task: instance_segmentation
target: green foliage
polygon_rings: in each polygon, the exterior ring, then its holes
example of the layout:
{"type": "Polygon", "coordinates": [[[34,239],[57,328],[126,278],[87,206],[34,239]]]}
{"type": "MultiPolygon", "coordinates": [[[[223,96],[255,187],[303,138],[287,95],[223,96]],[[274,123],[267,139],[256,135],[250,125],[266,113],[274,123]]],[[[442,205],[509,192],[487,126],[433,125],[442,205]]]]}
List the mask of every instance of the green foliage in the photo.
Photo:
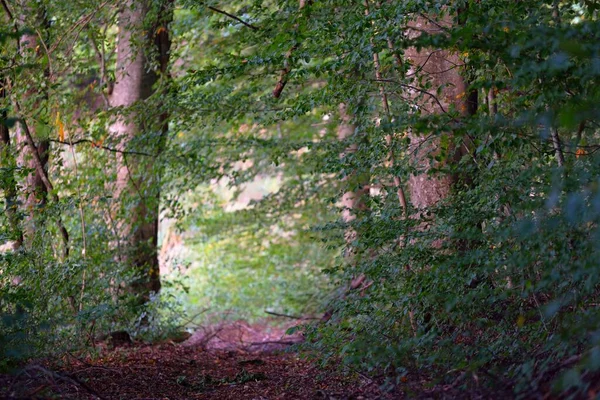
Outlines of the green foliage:
{"type": "MultiPolygon", "coordinates": [[[[189,200],[201,205],[181,222],[181,228],[186,234],[185,245],[189,266],[186,272],[187,282],[191,290],[183,296],[183,303],[188,305],[191,315],[206,309],[205,317],[218,318],[225,314],[230,318],[260,319],[266,317],[265,310],[301,315],[317,313],[328,290],[326,279],[320,273],[321,268],[332,261],[332,253],[316,243],[308,232],[298,231],[298,226],[314,224],[314,216],[304,216],[298,213],[278,222],[265,216],[258,209],[242,209],[235,211],[224,211],[220,203],[225,201],[212,191],[219,187],[204,192],[199,191],[189,200]]],[[[265,186],[267,182],[253,182],[246,188],[246,192],[255,193],[265,186]]],[[[238,202],[225,203],[234,208],[243,206],[238,202]]]]}
{"type": "MultiPolygon", "coordinates": [[[[600,28],[595,1],[489,1],[461,0],[368,2],[369,13],[362,2],[324,0],[299,2],[227,1],[212,5],[186,0],[178,1],[173,24],[172,81],[161,83],[161,92],[127,111],[141,123],[162,111],[169,115],[169,130],[162,153],[151,152],[165,138],[151,125],[125,148],[133,155],[152,158],[139,173],[160,176],[142,196],[161,192],[161,209],[183,233],[188,252],[182,261],[188,293],[178,293],[178,275],[144,311],[122,289],[138,277],[118,259],[128,251],[118,248],[112,216],[116,207],[110,189],[119,142],[107,136],[107,127],[117,111],[98,107],[114,73],[115,21],[109,7],[97,11],[84,39],[68,28],[78,24],[66,2],[43,2],[52,18],[48,30],[53,55],[34,59],[17,54],[13,33],[2,33],[2,69],[15,81],[13,96],[28,98],[23,104],[39,133],[38,140],[57,137],[53,122],[58,112],[82,141],[72,153],[52,148],[50,173],[60,199],[41,206],[35,246],[0,256],[1,338],[12,344],[0,352],[19,351],[13,344],[25,337],[37,346],[49,335],[67,344],[72,337],[87,338],[94,329],[130,328],[145,331],[144,323],[170,320],[182,309],[231,309],[252,319],[266,308],[294,312],[315,312],[319,304],[333,313],[329,322],[308,328],[312,339],[307,346],[329,360],[387,377],[394,386],[409,372],[424,373],[435,382],[452,383],[464,372],[495,388],[511,387],[523,398],[554,380],[555,391],[576,395],[586,392],[589,372],[598,370],[600,191],[599,122],[600,28]],[[443,98],[453,83],[433,85],[424,70],[410,63],[412,48],[456,54],[458,70],[469,88],[461,96],[478,95],[478,108],[467,114],[456,99],[443,98]],[[410,206],[411,179],[428,165],[431,177],[452,177],[450,194],[426,210],[410,206]],[[351,220],[342,218],[342,194],[363,190],[370,187],[351,220]],[[62,260],[56,226],[59,215],[71,234],[71,257],[62,260]],[[439,29],[417,35],[407,33],[417,17],[432,19],[439,29]],[[398,177],[409,197],[408,211],[401,209],[393,180],[398,177]],[[415,139],[428,137],[434,152],[415,151],[415,139]],[[251,202],[242,201],[249,187],[262,192],[251,202]],[[353,133],[341,142],[336,133],[343,124],[353,133]],[[47,87],[47,95],[25,96],[33,87],[47,87]],[[433,114],[425,109],[436,100],[447,106],[433,114]],[[364,275],[363,285],[350,291],[349,284],[364,275]],[[97,65],[97,51],[106,53],[106,65],[97,65]],[[90,85],[88,76],[103,72],[105,76],[90,85]],[[555,376],[566,359],[577,360],[555,376]],[[59,74],[61,64],[68,64],[72,72],[59,74]],[[381,91],[387,95],[389,114],[382,103],[381,91]],[[273,96],[274,88],[283,85],[281,96],[273,96]],[[461,145],[465,154],[453,154],[461,145]]],[[[2,192],[28,175],[11,161],[0,166],[2,192]]],[[[16,235],[8,217],[1,215],[1,242],[16,235]]],[[[126,200],[114,216],[122,220],[132,213],[126,200]]],[[[102,3],[77,3],[80,13],[89,13],[102,3]]],[[[12,102],[3,100],[1,108],[14,113],[12,102]]],[[[21,208],[21,222],[29,214],[21,208]]]]}
{"type": "MultiPolygon", "coordinates": [[[[588,2],[439,1],[372,4],[367,17],[362,3],[310,2],[300,11],[296,2],[284,2],[275,10],[260,4],[231,4],[225,9],[260,28],[254,30],[203,9],[209,27],[198,33],[196,42],[203,61],[180,80],[182,108],[197,112],[183,121],[199,132],[185,142],[203,153],[202,161],[189,166],[217,178],[222,175],[213,165],[231,165],[251,157],[255,164],[251,172],[232,175],[242,183],[273,163],[295,179],[285,180],[279,195],[271,196],[271,214],[287,215],[294,203],[335,205],[345,190],[355,190],[366,177],[373,186],[384,184],[383,194],[366,198],[367,206],[351,224],[357,235],[350,244],[342,240],[348,225],[334,219],[314,227],[314,234],[324,239],[330,249],[349,247],[340,254],[354,253],[350,260],[340,257],[334,267],[326,267],[345,293],[330,305],[335,311],[329,323],[315,331],[313,347],[327,357],[398,378],[408,370],[419,370],[436,379],[452,381],[462,372],[487,375],[486,384],[504,387],[508,381],[522,395],[539,388],[558,364],[570,355],[579,354],[584,360],[597,346],[597,259],[597,143],[599,32],[596,6],[588,2]],[[444,88],[428,87],[422,72],[413,72],[405,58],[401,68],[393,64],[411,46],[455,51],[465,65],[459,69],[480,100],[477,112],[465,119],[456,108],[433,116],[418,111],[418,106],[444,88]],[[433,172],[457,177],[451,195],[429,210],[408,210],[408,214],[427,218],[426,231],[417,217],[405,220],[389,182],[394,175],[404,182],[420,168],[401,133],[409,131],[413,137],[440,137],[440,152],[432,158],[433,172]],[[424,34],[415,39],[403,34],[415,14],[454,19],[459,22],[440,30],[443,34],[424,34]],[[356,131],[345,144],[335,138],[338,104],[344,102],[356,131]],[[281,99],[274,99],[271,94],[285,64],[291,67],[281,99]],[[457,162],[444,164],[454,146],[467,142],[470,152],[457,162]],[[347,283],[363,273],[371,283],[368,289],[345,292],[347,283]],[[397,159],[391,168],[385,164],[389,150],[383,138],[391,132],[398,132],[392,148],[397,159]],[[559,135],[566,165],[557,169],[557,155],[550,137],[559,135]],[[392,118],[387,119],[381,106],[380,83],[388,94],[392,118]],[[384,83],[376,82],[372,52],[379,52],[384,83]],[[272,126],[301,127],[284,131],[284,141],[272,126]],[[407,94],[407,88],[423,87],[428,93],[407,94]],[[341,158],[340,154],[353,143],[357,150],[341,158]],[[309,150],[296,160],[294,151],[304,146],[309,150]],[[248,134],[239,127],[254,123],[248,134]],[[453,139],[443,135],[450,129],[453,139]]],[[[567,386],[581,381],[574,371],[563,379],[567,386]]],[[[330,206],[330,216],[340,208],[330,206]]],[[[577,370],[588,367],[585,361],[577,370]]]]}

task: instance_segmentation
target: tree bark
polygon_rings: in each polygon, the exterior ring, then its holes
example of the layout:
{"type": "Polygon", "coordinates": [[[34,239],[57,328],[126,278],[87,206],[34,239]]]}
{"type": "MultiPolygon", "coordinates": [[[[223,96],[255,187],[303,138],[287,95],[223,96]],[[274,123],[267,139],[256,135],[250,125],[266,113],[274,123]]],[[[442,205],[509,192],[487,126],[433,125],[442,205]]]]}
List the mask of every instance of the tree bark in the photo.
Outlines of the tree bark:
{"type": "MultiPolygon", "coordinates": [[[[47,100],[46,91],[40,91],[36,83],[40,78],[34,74],[38,71],[34,69],[30,71],[25,70],[17,85],[30,86],[23,90],[19,100],[14,100],[24,107],[18,111],[20,122],[15,127],[15,137],[18,150],[17,165],[21,168],[32,171],[25,178],[21,200],[26,210],[26,217],[24,223],[24,242],[27,246],[31,245],[36,233],[40,231],[39,227],[43,225],[43,214],[38,211],[47,204],[48,189],[43,179],[47,178],[50,144],[48,137],[42,137],[36,131],[38,126],[48,125],[47,115],[43,115],[43,103],[47,100]],[[35,114],[38,124],[32,124],[33,118],[25,118],[35,114]]],[[[24,62],[34,63],[40,57],[41,47],[36,33],[23,33],[18,40],[19,53],[24,62]]],[[[44,25],[44,14],[25,4],[17,23],[18,27],[28,27],[26,16],[34,12],[37,25],[44,25]]],[[[44,78],[47,78],[47,70],[44,70],[44,78]]],[[[18,96],[12,92],[12,96],[18,96]]]]}
{"type": "Polygon", "coordinates": [[[110,127],[110,133],[120,152],[116,156],[117,179],[112,189],[116,203],[113,208],[121,245],[125,254],[121,254],[121,259],[134,269],[137,277],[131,286],[132,291],[144,301],[148,301],[152,292],[157,293],[161,288],[157,248],[160,190],[160,174],[154,157],[137,156],[123,152],[129,148],[143,145],[147,153],[158,155],[162,149],[167,126],[167,115],[163,112],[156,116],[156,110],[139,112],[140,107],[155,91],[161,77],[166,78],[170,47],[170,41],[167,26],[171,19],[171,1],[163,1],[160,5],[160,10],[151,10],[153,2],[141,0],[128,0],[119,14],[116,79],[109,103],[116,112],[116,117],[110,127]],[[156,16],[156,20],[148,21],[152,16],[156,16]]]}
{"type": "MultiPolygon", "coordinates": [[[[8,113],[5,108],[0,115],[0,167],[6,169],[7,173],[0,181],[0,189],[4,192],[5,202],[5,211],[10,229],[11,239],[13,240],[12,247],[15,250],[21,247],[23,242],[23,234],[19,224],[17,192],[16,185],[16,181],[12,169],[16,166],[11,147],[10,133],[7,124],[8,113]]],[[[7,93],[6,92],[6,82],[3,78],[0,82],[0,98],[3,104],[6,104],[7,93]]]]}
{"type": "MultiPolygon", "coordinates": [[[[461,62],[457,54],[447,50],[410,48],[405,52],[411,65],[409,75],[418,76],[423,79],[416,84],[416,89],[412,93],[414,97],[421,97],[418,102],[421,114],[447,114],[453,105],[462,115],[468,115],[470,109],[469,96],[466,92],[467,86],[461,74],[461,62]],[[425,89],[427,83],[431,84],[430,92],[425,89]],[[441,88],[439,96],[435,93],[436,88],[441,88]]],[[[408,183],[411,202],[416,209],[425,210],[435,205],[449,194],[453,181],[453,176],[438,174],[434,175],[430,174],[432,163],[429,156],[440,153],[440,137],[423,137],[410,132],[411,146],[411,153],[413,153],[418,173],[410,177],[408,183]]],[[[446,18],[434,24],[428,19],[419,16],[409,27],[409,37],[416,38],[423,32],[430,34],[443,34],[443,29],[451,27],[452,21],[446,18]]],[[[456,160],[464,154],[465,147],[462,143],[449,150],[453,153],[448,161],[456,160]]],[[[449,136],[452,143],[452,132],[442,133],[449,136]]]]}
{"type": "MultiPolygon", "coordinates": [[[[361,182],[361,177],[355,173],[350,173],[345,179],[346,186],[355,189],[345,191],[342,197],[342,220],[349,225],[356,217],[356,212],[362,210],[366,210],[365,200],[368,190],[365,188],[366,182],[361,182]]],[[[338,126],[337,133],[338,139],[342,142],[346,141],[354,134],[356,127],[351,122],[351,116],[347,114],[346,108],[346,104],[340,104],[339,110],[341,121],[338,126]]],[[[350,243],[357,238],[357,233],[353,228],[349,227],[345,233],[345,237],[348,248],[348,253],[352,253],[351,247],[350,243]]],[[[358,146],[355,143],[348,146],[341,155],[342,158],[357,151],[358,146]]]]}

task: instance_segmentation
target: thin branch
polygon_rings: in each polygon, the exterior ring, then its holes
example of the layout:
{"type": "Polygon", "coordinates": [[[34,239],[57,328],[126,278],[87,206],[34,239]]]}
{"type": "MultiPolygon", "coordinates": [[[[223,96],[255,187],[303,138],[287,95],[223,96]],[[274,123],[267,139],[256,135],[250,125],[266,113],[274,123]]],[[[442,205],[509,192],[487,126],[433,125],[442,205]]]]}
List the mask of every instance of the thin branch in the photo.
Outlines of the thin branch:
{"type": "Polygon", "coordinates": [[[104,86],[106,82],[106,68],[105,47],[103,42],[101,47],[99,47],[94,37],[92,32],[88,30],[88,36],[92,44],[95,53],[98,59],[98,63],[100,64],[100,83],[101,95],[104,101],[105,107],[107,110],[110,106],[108,97],[104,90],[104,86]]]}
{"type": "Polygon", "coordinates": [[[50,49],[50,53],[54,52],[61,43],[65,37],[75,30],[81,25],[82,25],[77,35],[78,36],[81,31],[92,19],[95,14],[107,5],[111,1],[106,1],[101,4],[97,8],[87,15],[82,16],[81,18],[70,27],[64,35],[62,35],[50,49]]]}
{"type": "Polygon", "coordinates": [[[425,90],[415,86],[389,79],[376,79],[375,81],[394,83],[407,88],[411,90],[417,91],[430,97],[431,97],[440,108],[443,113],[451,117],[452,120],[457,123],[461,122],[454,117],[445,109],[443,105],[440,101],[437,96],[425,90]]]}
{"type": "MultiPolygon", "coordinates": [[[[275,88],[272,93],[274,98],[278,99],[280,96],[288,81],[288,76],[292,68],[289,65],[289,61],[294,51],[298,49],[301,43],[295,43],[288,51],[285,56],[284,61],[284,66],[280,73],[280,77],[277,83],[275,88]]],[[[299,0],[299,9],[300,11],[305,7],[307,3],[311,5],[311,1],[299,0]]],[[[299,25],[297,23],[294,28],[297,30],[299,25]]]]}
{"type": "Polygon", "coordinates": [[[135,151],[121,150],[98,144],[91,140],[87,139],[80,139],[76,140],[71,143],[55,139],[49,139],[50,142],[52,142],[64,145],[75,145],[83,143],[90,143],[94,147],[106,150],[111,152],[123,154],[136,155],[151,157],[155,157],[158,155],[143,152],[135,151]]]}
{"type": "Polygon", "coordinates": [[[290,318],[288,319],[305,320],[318,320],[321,318],[313,317],[309,317],[297,316],[279,313],[265,310],[264,312],[267,314],[279,317],[290,318]]]}
{"type": "Polygon", "coordinates": [[[50,82],[52,83],[53,79],[53,73],[51,56],[48,47],[47,47],[45,42],[41,33],[38,29],[34,29],[38,37],[39,41],[42,45],[46,54],[47,58],[48,66],[48,77],[50,82]]]}
{"type": "Polygon", "coordinates": [[[250,343],[248,347],[255,346],[265,345],[270,344],[292,345],[302,343],[302,340],[288,341],[280,340],[282,341],[272,341],[254,342],[250,343]]]}
{"type": "Polygon", "coordinates": [[[14,19],[13,15],[8,6],[5,0],[0,0],[1,3],[10,20],[14,20],[14,19]]]}
{"type": "MultiPolygon", "coordinates": [[[[426,14],[420,13],[419,12],[419,16],[426,20],[430,23],[439,28],[442,32],[449,33],[449,28],[442,25],[438,22],[432,19],[428,16],[426,14]]],[[[411,27],[409,28],[413,29],[415,28],[411,27]]]]}
{"type": "MultiPolygon", "coordinates": [[[[48,177],[47,173],[44,169],[43,164],[32,136],[26,121],[22,120],[21,124],[26,137],[26,141],[34,160],[35,168],[48,192],[52,197],[53,201],[57,204],[59,204],[60,200],[54,189],[54,188],[48,177]]],[[[69,254],[69,237],[68,232],[63,223],[60,214],[57,218],[57,223],[63,240],[64,248],[64,253],[65,259],[69,254]]],[[[15,110],[20,114],[21,114],[18,102],[15,101],[15,110]]]]}
{"type": "Polygon", "coordinates": [[[89,386],[85,383],[78,379],[77,377],[66,374],[60,374],[54,371],[45,368],[39,365],[32,365],[25,368],[25,371],[37,371],[41,373],[47,377],[56,380],[61,380],[74,385],[82,388],[90,394],[95,397],[99,399],[104,400],[105,398],[94,390],[89,386]]]}
{"type": "MultiPolygon", "coordinates": [[[[375,50],[372,55],[375,74],[376,79],[379,83],[380,95],[381,95],[382,105],[385,111],[386,117],[390,122],[392,118],[388,98],[384,85],[382,83],[381,65],[379,55],[375,50]]],[[[404,217],[408,218],[408,210],[406,197],[401,180],[397,175],[394,175],[394,184],[396,187],[398,200],[402,208],[404,217]]],[[[395,163],[395,158],[393,150],[393,133],[390,133],[385,136],[386,143],[389,149],[388,156],[388,161],[390,169],[395,163]]],[[[367,17],[370,15],[369,4],[368,0],[364,0],[365,10],[365,14],[367,17]]],[[[393,43],[388,40],[389,49],[394,53],[393,43]]],[[[370,39],[371,47],[375,49],[374,41],[372,37],[370,39]]],[[[401,60],[399,57],[396,61],[400,64],[397,68],[401,69],[401,60]]]]}
{"type": "Polygon", "coordinates": [[[212,6],[208,6],[206,7],[213,11],[224,15],[237,21],[249,28],[256,31],[260,29],[259,28],[251,24],[244,21],[238,17],[222,10],[216,8],[212,6]]]}

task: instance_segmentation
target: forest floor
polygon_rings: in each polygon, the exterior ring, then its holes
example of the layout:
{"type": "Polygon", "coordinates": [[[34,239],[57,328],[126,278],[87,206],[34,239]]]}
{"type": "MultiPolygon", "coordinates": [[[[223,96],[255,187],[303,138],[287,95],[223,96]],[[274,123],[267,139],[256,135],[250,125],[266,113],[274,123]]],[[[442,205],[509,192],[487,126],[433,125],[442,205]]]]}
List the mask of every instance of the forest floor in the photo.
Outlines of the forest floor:
{"type": "Polygon", "coordinates": [[[424,380],[412,379],[391,393],[380,390],[383,380],[374,380],[359,373],[343,374],[332,368],[324,368],[289,350],[290,345],[302,341],[299,335],[285,336],[286,327],[267,324],[252,324],[239,321],[223,323],[202,329],[179,344],[171,340],[153,344],[129,343],[129,338],[115,338],[115,343],[106,342],[99,345],[99,354],[94,357],[69,354],[58,360],[43,360],[30,363],[14,375],[0,375],[0,399],[157,399],[171,400],[180,399],[251,399],[255,400],[278,399],[315,399],[342,400],[418,398],[462,398],[478,399],[487,398],[510,398],[509,392],[494,394],[470,390],[467,394],[450,385],[436,386],[424,391],[424,380]]]}
{"type": "Polygon", "coordinates": [[[94,357],[68,354],[58,360],[40,360],[29,364],[13,375],[0,375],[0,399],[210,399],[372,399],[396,398],[381,392],[375,382],[365,377],[344,375],[331,369],[322,368],[288,349],[291,345],[300,341],[302,337],[285,335],[286,327],[263,324],[250,324],[238,321],[219,324],[201,329],[182,343],[176,343],[171,340],[155,344],[128,343],[128,338],[99,344],[100,355],[94,357]]]}

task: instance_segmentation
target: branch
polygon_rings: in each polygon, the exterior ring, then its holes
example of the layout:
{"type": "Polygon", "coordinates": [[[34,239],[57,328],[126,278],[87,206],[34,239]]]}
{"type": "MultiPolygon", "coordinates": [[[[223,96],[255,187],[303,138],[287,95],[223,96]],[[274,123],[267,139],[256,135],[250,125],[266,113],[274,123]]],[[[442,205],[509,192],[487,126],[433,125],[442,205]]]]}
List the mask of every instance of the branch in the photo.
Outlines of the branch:
{"type": "Polygon", "coordinates": [[[71,376],[65,373],[61,374],[51,370],[47,369],[42,366],[38,365],[32,365],[27,367],[26,367],[24,371],[37,371],[41,373],[47,377],[56,380],[61,380],[74,385],[82,388],[90,394],[95,397],[99,399],[104,400],[105,398],[75,376],[71,376]]]}
{"type": "Polygon", "coordinates": [[[110,106],[108,97],[104,90],[104,86],[107,80],[106,77],[106,66],[105,47],[103,42],[101,49],[98,45],[94,37],[92,32],[88,29],[88,36],[92,44],[92,46],[97,57],[100,65],[100,83],[101,95],[103,99],[106,108],[107,110],[110,106]]]}
{"type": "Polygon", "coordinates": [[[425,90],[418,87],[400,82],[390,79],[375,79],[374,82],[385,82],[394,83],[407,88],[411,90],[417,91],[421,93],[430,97],[440,108],[443,114],[448,115],[455,123],[460,123],[460,121],[453,117],[445,108],[437,96],[425,90]]]}
{"type": "Polygon", "coordinates": [[[101,3],[98,7],[87,15],[80,17],[79,20],[74,23],[67,31],[67,32],[58,39],[49,50],[52,54],[65,38],[68,35],[79,27],[79,32],[78,30],[77,37],[78,37],[80,33],[91,21],[95,14],[107,5],[110,1],[106,1],[101,3]]]}
{"type": "MultiPolygon", "coordinates": [[[[284,67],[281,71],[280,76],[275,88],[272,93],[274,98],[278,99],[280,96],[288,81],[288,76],[291,69],[289,65],[289,60],[294,52],[299,48],[300,44],[296,42],[288,51],[285,56],[284,67]]],[[[312,1],[310,0],[308,2],[304,0],[299,0],[299,9],[300,11],[305,7],[307,3],[312,5],[312,1]]],[[[298,24],[296,24],[294,29],[298,30],[298,24]]]]}
{"type": "Polygon", "coordinates": [[[0,0],[2,5],[10,20],[14,20],[13,14],[11,12],[5,0],[0,0]]]}
{"type": "Polygon", "coordinates": [[[309,317],[297,316],[285,314],[264,310],[265,313],[270,315],[287,318],[301,320],[319,320],[320,318],[313,317],[309,317]]]}
{"type": "Polygon", "coordinates": [[[106,146],[97,144],[93,141],[88,139],[80,139],[76,140],[71,143],[55,139],[49,139],[50,142],[52,142],[64,145],[69,145],[73,144],[74,145],[84,143],[90,143],[94,147],[103,149],[111,152],[124,154],[145,156],[150,157],[156,157],[156,155],[148,153],[136,151],[132,151],[120,150],[106,146]]]}
{"type": "Polygon", "coordinates": [[[277,99],[279,98],[288,81],[288,76],[290,71],[289,60],[292,54],[299,46],[298,42],[287,52],[285,56],[284,67],[281,71],[280,77],[273,92],[273,97],[277,99]]]}
{"type": "Polygon", "coordinates": [[[211,6],[206,7],[215,12],[222,14],[239,22],[255,31],[259,30],[259,28],[251,24],[244,21],[238,17],[229,13],[211,6]]]}
{"type": "Polygon", "coordinates": [[[257,346],[271,344],[291,345],[302,343],[303,340],[283,341],[285,340],[277,341],[273,341],[253,342],[249,344],[249,347],[253,346],[257,346]]]}

